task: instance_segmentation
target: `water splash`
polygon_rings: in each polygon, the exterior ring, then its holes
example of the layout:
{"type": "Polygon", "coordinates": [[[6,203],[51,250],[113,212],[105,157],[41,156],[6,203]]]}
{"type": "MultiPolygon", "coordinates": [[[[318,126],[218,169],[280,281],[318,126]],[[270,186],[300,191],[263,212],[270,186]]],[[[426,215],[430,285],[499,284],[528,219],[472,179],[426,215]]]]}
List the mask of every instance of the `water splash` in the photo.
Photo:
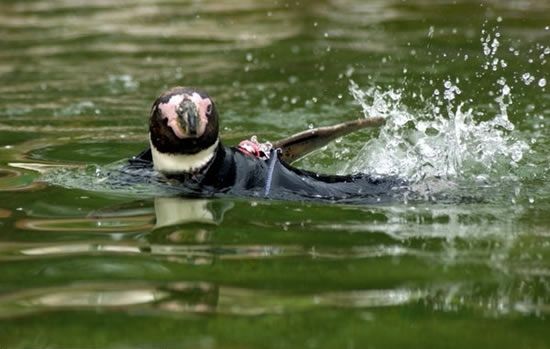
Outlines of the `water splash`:
{"type": "MultiPolygon", "coordinates": [[[[363,172],[381,176],[393,175],[404,178],[411,182],[419,182],[428,178],[438,178],[457,182],[473,179],[477,182],[496,183],[504,178],[514,178],[513,174],[530,148],[509,118],[509,108],[513,103],[512,97],[514,85],[507,81],[502,72],[508,65],[504,58],[499,57],[499,49],[504,42],[496,27],[490,30],[483,29],[481,37],[481,58],[483,62],[475,76],[480,79],[488,79],[495,75],[493,89],[490,93],[495,108],[488,110],[474,98],[462,98],[461,79],[449,77],[435,86],[430,82],[431,95],[425,97],[422,92],[413,91],[405,84],[402,89],[374,86],[364,89],[350,79],[349,92],[361,107],[365,117],[382,116],[387,120],[378,137],[367,142],[354,160],[341,169],[340,173],[363,172]],[[409,95],[423,104],[420,108],[410,109],[405,102],[409,95]]],[[[529,74],[520,74],[521,78],[513,81],[529,84],[535,79],[529,74]]]]}
{"type": "Polygon", "coordinates": [[[509,121],[507,109],[510,103],[510,88],[504,80],[499,80],[502,88],[495,100],[500,108],[491,120],[477,122],[474,118],[474,109],[468,107],[462,102],[455,106],[453,102],[461,90],[457,85],[448,80],[443,83],[443,94],[436,91],[424,111],[411,111],[402,102],[403,90],[385,89],[374,86],[363,91],[354,81],[350,81],[350,93],[361,106],[366,117],[377,115],[387,118],[386,125],[382,128],[378,137],[367,142],[355,160],[345,167],[342,172],[366,172],[381,176],[396,175],[414,182],[429,177],[457,179],[473,175],[480,179],[488,178],[497,174],[502,175],[505,171],[517,166],[523,155],[529,148],[526,142],[517,138],[513,131],[515,126],[509,121]],[[441,110],[440,104],[446,105],[446,110],[441,110]]]}

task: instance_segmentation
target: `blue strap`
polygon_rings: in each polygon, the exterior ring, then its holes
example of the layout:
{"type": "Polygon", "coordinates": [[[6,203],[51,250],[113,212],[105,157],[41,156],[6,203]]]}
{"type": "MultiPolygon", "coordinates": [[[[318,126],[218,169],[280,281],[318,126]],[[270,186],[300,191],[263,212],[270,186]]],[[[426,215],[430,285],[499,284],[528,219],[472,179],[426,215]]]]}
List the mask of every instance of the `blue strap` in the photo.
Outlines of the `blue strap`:
{"type": "Polygon", "coordinates": [[[269,194],[271,187],[273,176],[274,167],[277,160],[278,149],[271,149],[270,151],[270,155],[268,165],[268,170],[265,187],[264,196],[266,196],[269,194]]]}

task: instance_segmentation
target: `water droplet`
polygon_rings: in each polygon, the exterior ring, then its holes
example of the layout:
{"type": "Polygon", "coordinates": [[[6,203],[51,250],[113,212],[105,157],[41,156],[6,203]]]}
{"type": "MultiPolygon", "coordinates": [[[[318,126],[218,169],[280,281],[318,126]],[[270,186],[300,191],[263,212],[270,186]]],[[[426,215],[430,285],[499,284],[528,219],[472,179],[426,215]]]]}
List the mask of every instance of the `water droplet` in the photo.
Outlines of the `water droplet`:
{"type": "Polygon", "coordinates": [[[535,79],[531,74],[527,72],[527,73],[522,74],[522,81],[523,81],[525,85],[530,85],[535,79]]]}
{"type": "Polygon", "coordinates": [[[434,26],[430,26],[428,32],[428,37],[431,38],[433,37],[434,31],[435,30],[434,26]]]}
{"type": "Polygon", "coordinates": [[[546,80],[545,78],[541,78],[538,82],[538,84],[541,88],[542,87],[546,86],[546,80]]]}
{"type": "Polygon", "coordinates": [[[354,68],[351,66],[349,66],[346,71],[345,74],[347,78],[348,76],[348,78],[352,76],[354,72],[354,68]]]}

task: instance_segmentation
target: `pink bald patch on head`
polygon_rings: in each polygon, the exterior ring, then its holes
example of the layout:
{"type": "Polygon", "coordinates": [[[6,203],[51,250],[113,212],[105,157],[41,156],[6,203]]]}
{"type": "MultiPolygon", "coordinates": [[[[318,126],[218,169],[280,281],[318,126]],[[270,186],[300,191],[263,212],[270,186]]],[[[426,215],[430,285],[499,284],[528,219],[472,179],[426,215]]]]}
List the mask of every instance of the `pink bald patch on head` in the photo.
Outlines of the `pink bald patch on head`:
{"type": "Polygon", "coordinates": [[[197,107],[201,120],[201,124],[203,120],[205,124],[208,122],[207,116],[206,114],[209,106],[213,105],[212,104],[211,100],[208,98],[202,98],[199,94],[195,92],[191,97],[191,99],[195,104],[197,107]]]}
{"type": "Polygon", "coordinates": [[[192,95],[186,94],[181,94],[172,96],[167,103],[160,103],[158,107],[160,110],[163,119],[168,119],[167,123],[177,137],[181,139],[191,137],[184,133],[179,123],[179,120],[177,112],[177,108],[184,99],[189,99],[194,103],[197,109],[199,118],[200,119],[196,137],[201,137],[204,133],[208,122],[207,111],[212,104],[211,100],[208,98],[202,98],[198,93],[194,92],[192,95]]]}

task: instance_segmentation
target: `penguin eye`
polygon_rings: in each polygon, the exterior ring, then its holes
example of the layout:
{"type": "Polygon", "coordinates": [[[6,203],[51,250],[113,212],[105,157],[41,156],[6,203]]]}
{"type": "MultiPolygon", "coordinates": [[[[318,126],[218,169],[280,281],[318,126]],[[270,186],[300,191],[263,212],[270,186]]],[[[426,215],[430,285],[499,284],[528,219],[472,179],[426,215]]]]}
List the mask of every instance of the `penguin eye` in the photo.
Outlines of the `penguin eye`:
{"type": "Polygon", "coordinates": [[[207,116],[211,116],[210,115],[212,111],[212,104],[209,104],[206,109],[206,112],[207,116]]]}

